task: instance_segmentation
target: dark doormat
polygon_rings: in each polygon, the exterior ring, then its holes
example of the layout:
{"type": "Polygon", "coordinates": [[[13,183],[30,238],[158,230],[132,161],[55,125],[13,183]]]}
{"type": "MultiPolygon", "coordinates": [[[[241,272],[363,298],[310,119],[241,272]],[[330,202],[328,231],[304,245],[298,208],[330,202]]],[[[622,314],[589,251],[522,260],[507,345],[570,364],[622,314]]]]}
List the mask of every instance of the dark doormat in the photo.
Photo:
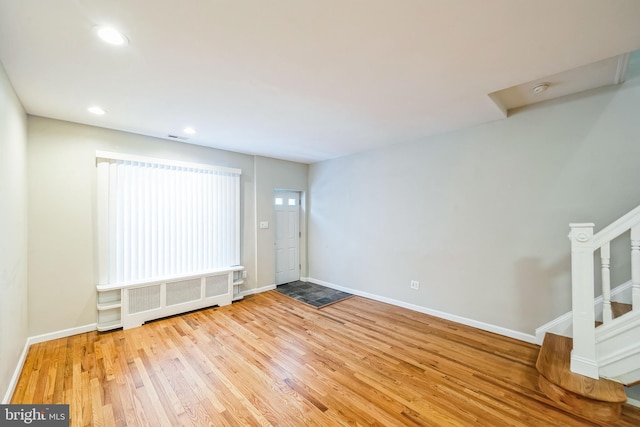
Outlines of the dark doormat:
{"type": "Polygon", "coordinates": [[[307,282],[297,281],[277,286],[276,291],[282,294],[317,308],[322,308],[329,305],[354,296],[352,294],[340,291],[319,285],[307,282]]]}

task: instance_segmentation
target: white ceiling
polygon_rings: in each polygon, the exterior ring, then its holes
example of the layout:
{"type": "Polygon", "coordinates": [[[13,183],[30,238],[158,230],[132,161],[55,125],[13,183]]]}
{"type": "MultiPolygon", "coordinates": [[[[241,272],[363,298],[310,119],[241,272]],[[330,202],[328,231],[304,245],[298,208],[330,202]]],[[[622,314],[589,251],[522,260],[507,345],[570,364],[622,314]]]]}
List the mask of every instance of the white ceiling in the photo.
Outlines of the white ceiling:
{"type": "Polygon", "coordinates": [[[503,110],[493,102],[490,94],[640,49],[640,0],[184,0],[0,0],[0,59],[27,113],[165,138],[170,134],[180,135],[187,124],[199,131],[188,142],[219,148],[311,163],[385,145],[418,140],[430,135],[506,117],[503,110]],[[131,41],[126,47],[108,46],[96,38],[91,28],[105,24],[117,26],[131,41]],[[109,112],[103,116],[92,116],[85,108],[97,103],[109,112]]]}

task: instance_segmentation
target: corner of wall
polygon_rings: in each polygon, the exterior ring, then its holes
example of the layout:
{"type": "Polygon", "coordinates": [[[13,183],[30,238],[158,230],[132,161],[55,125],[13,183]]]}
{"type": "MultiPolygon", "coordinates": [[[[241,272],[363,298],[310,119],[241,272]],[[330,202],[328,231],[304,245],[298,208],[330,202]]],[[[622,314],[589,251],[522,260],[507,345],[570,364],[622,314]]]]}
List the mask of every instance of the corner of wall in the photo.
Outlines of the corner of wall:
{"type": "Polygon", "coordinates": [[[16,366],[20,367],[23,359],[28,332],[28,283],[27,279],[28,253],[28,194],[27,163],[27,122],[26,114],[1,64],[0,65],[0,200],[3,200],[2,215],[0,215],[0,298],[0,383],[0,396],[5,396],[3,400],[10,399],[16,379],[16,366]]]}

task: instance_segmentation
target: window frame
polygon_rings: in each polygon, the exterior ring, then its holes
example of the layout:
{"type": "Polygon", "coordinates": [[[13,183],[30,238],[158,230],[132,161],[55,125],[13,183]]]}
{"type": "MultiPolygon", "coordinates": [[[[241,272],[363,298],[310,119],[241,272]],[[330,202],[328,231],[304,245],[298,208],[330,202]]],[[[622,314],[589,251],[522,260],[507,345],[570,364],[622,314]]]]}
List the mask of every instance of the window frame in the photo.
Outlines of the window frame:
{"type": "MultiPolygon", "coordinates": [[[[156,166],[171,167],[201,171],[209,171],[224,174],[229,174],[234,181],[230,183],[233,193],[231,197],[235,206],[231,208],[235,214],[232,223],[233,230],[226,230],[235,242],[230,257],[236,261],[232,265],[240,264],[242,243],[240,230],[241,226],[240,180],[242,173],[241,169],[178,161],[103,151],[96,151],[97,188],[96,219],[97,245],[98,285],[126,284],[131,281],[114,281],[112,271],[110,275],[109,258],[109,243],[111,238],[109,234],[110,208],[109,204],[110,166],[114,161],[137,162],[156,166]]],[[[210,270],[192,270],[170,277],[178,277],[192,275],[196,273],[206,273],[210,270]]],[[[144,278],[143,281],[152,281],[168,277],[167,275],[144,278]]],[[[225,268],[232,267],[226,265],[219,268],[225,268]]]]}

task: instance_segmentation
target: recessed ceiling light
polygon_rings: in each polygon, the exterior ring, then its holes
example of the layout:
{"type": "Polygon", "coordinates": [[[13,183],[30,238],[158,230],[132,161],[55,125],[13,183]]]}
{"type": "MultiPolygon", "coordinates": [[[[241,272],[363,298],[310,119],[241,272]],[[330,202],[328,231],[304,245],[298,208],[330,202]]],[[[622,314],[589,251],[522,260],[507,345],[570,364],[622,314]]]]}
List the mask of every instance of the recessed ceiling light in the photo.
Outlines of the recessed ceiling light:
{"type": "Polygon", "coordinates": [[[104,109],[98,106],[92,106],[88,108],[88,111],[96,115],[103,115],[107,112],[104,109]]]}
{"type": "Polygon", "coordinates": [[[196,134],[196,130],[194,128],[190,127],[187,127],[183,129],[183,132],[187,134],[192,135],[196,134]]]}
{"type": "Polygon", "coordinates": [[[124,35],[114,28],[105,26],[106,27],[98,27],[97,34],[101,39],[107,43],[114,45],[123,45],[128,43],[128,39],[124,35]]]}

